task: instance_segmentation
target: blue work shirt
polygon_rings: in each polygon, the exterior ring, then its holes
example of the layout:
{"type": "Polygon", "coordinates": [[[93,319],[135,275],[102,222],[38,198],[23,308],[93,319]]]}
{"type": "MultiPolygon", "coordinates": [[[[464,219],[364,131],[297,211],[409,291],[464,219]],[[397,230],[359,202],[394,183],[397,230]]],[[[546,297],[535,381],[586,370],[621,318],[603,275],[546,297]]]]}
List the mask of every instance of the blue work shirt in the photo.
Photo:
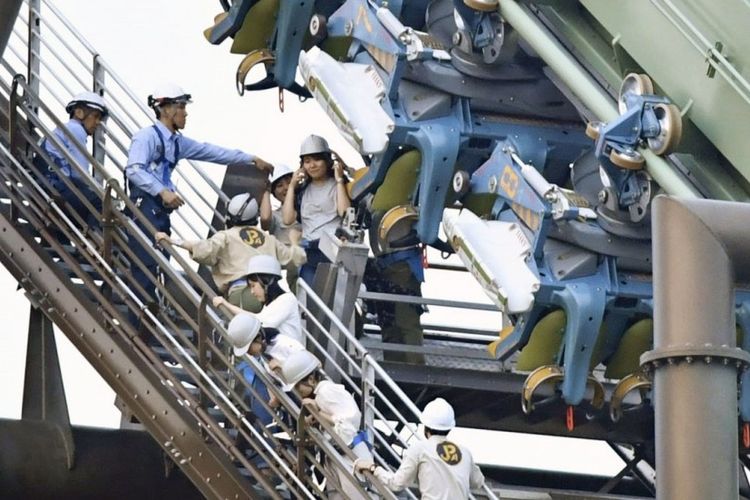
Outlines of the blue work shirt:
{"type": "Polygon", "coordinates": [[[125,174],[131,184],[156,197],[164,189],[175,191],[175,186],[171,178],[171,171],[167,163],[175,164],[182,159],[189,159],[212,162],[226,165],[237,163],[249,163],[255,160],[254,156],[235,149],[228,149],[211,144],[198,142],[183,135],[171,132],[163,123],[157,121],[156,126],[161,133],[165,151],[161,151],[162,142],[157,131],[152,125],[138,131],[133,137],[130,147],[125,174]],[[155,163],[162,155],[166,159],[160,164],[155,163]],[[174,155],[177,150],[179,155],[174,155]]]}
{"type": "MultiPolygon", "coordinates": [[[[77,165],[71,165],[63,153],[59,151],[55,145],[49,140],[45,140],[43,147],[47,153],[59,168],[59,174],[73,178],[81,178],[83,175],[88,174],[89,162],[85,155],[77,148],[73,142],[59,126],[53,133],[56,137],[64,146],[67,151],[74,159],[77,165]]],[[[86,148],[88,135],[81,122],[76,119],[72,119],[64,125],[64,126],[81,145],[86,148]]]]}

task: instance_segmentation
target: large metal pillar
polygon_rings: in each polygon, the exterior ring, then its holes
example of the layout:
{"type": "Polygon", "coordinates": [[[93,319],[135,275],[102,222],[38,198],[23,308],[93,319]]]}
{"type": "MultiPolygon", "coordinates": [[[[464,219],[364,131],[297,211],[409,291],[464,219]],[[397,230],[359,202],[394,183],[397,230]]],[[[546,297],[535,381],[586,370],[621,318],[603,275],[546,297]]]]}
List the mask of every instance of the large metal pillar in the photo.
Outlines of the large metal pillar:
{"type": "Polygon", "coordinates": [[[32,305],[30,311],[22,410],[22,420],[37,420],[56,430],[56,439],[47,443],[49,448],[57,451],[57,455],[65,457],[67,469],[73,468],[75,448],[71,430],[67,405],[52,323],[39,308],[32,305]]]}
{"type": "Polygon", "coordinates": [[[750,205],[712,200],[690,200],[659,196],[653,202],[654,334],[654,349],[641,357],[642,364],[654,373],[655,438],[656,446],[657,496],[659,500],[725,500],[736,499],[738,494],[738,468],[737,371],[750,360],[750,355],[736,347],[734,301],[735,280],[747,280],[750,269],[750,205]]]}
{"type": "Polygon", "coordinates": [[[13,27],[15,23],[22,4],[24,0],[3,0],[0,4],[0,58],[2,57],[5,48],[12,33],[13,27]]]}

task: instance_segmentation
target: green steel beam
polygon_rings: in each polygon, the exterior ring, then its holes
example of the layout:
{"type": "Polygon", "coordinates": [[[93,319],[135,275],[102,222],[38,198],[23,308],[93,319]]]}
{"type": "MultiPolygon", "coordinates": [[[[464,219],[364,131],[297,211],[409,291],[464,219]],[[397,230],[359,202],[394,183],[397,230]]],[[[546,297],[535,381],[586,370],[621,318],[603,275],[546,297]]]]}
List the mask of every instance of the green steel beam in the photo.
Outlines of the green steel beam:
{"type": "MultiPolygon", "coordinates": [[[[750,65],[750,55],[747,50],[750,45],[750,8],[747,4],[730,0],[640,0],[621,2],[610,2],[595,0],[580,0],[582,4],[652,78],[659,88],[681,108],[684,114],[734,167],[745,180],[750,179],[750,142],[746,138],[750,115],[750,87],[747,82],[750,65]],[[716,48],[716,44],[721,44],[721,55],[716,48]]],[[[707,183],[713,181],[712,189],[729,198],[748,200],[747,194],[731,187],[730,166],[724,163],[724,171],[709,168],[703,174],[707,183]]],[[[684,151],[694,153],[698,162],[703,163],[700,152],[702,145],[700,135],[691,133],[688,126],[684,139],[684,151]]]]}
{"type": "MultiPolygon", "coordinates": [[[[511,0],[500,0],[500,11],[503,17],[538,54],[581,101],[587,107],[601,120],[608,121],[619,116],[614,100],[593,79],[572,56],[539,22],[526,8],[511,0]]],[[[646,161],[648,171],[657,183],[668,193],[683,197],[694,198],[698,196],[694,188],[663,159],[655,155],[650,150],[640,149],[646,161]]]]}

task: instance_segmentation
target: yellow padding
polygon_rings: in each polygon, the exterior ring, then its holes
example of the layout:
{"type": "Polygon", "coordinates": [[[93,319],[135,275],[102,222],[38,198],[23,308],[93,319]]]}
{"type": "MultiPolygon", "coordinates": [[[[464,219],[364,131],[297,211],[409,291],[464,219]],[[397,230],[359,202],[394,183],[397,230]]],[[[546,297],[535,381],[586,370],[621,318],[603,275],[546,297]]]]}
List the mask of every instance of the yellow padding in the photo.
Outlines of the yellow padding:
{"type": "Polygon", "coordinates": [[[352,177],[351,181],[346,184],[346,188],[348,195],[351,200],[352,197],[353,189],[357,182],[368,173],[370,167],[363,167],[355,170],[351,177],[352,177]]]}
{"type": "Polygon", "coordinates": [[[421,153],[417,150],[412,150],[405,153],[395,160],[389,167],[383,182],[374,195],[372,203],[372,212],[381,211],[385,212],[398,205],[410,204],[411,198],[415,190],[421,162],[421,153]]]}
{"type": "Polygon", "coordinates": [[[241,27],[235,35],[231,49],[231,53],[238,54],[246,54],[257,49],[269,47],[271,37],[276,25],[276,21],[280,0],[260,0],[250,8],[241,27]]]}
{"type": "Polygon", "coordinates": [[[488,352],[494,357],[497,358],[497,349],[502,341],[506,338],[513,332],[514,328],[511,324],[503,328],[499,333],[498,339],[488,344],[487,348],[488,352]]]}
{"type": "Polygon", "coordinates": [[[536,323],[532,331],[528,342],[519,354],[515,368],[519,371],[533,371],[540,367],[548,365],[556,365],[566,325],[566,316],[564,310],[556,310],[549,313],[536,323]]]}
{"type": "Polygon", "coordinates": [[[206,40],[210,40],[211,34],[213,29],[219,24],[228,16],[228,12],[222,12],[215,16],[214,21],[214,25],[204,30],[204,36],[206,40]]]}
{"type": "Polygon", "coordinates": [[[611,357],[607,365],[605,373],[605,377],[615,379],[620,379],[625,377],[636,371],[640,368],[640,356],[645,352],[653,348],[653,320],[649,318],[638,321],[625,331],[615,352],[611,357]]]}

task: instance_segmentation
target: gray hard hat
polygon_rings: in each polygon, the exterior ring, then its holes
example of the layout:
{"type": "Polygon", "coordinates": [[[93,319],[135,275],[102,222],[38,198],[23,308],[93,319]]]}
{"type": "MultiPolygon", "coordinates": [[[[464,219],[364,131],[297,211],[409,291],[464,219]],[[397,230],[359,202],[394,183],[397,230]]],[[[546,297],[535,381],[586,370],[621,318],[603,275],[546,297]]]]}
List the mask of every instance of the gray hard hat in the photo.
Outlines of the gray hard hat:
{"type": "Polygon", "coordinates": [[[326,140],[322,137],[315,135],[309,135],[302,143],[300,149],[300,157],[308,155],[321,154],[325,153],[330,154],[331,150],[326,140]]]}
{"type": "Polygon", "coordinates": [[[257,218],[259,208],[257,202],[250,193],[243,193],[232,197],[227,206],[227,221],[235,225],[252,221],[257,218]]]}

